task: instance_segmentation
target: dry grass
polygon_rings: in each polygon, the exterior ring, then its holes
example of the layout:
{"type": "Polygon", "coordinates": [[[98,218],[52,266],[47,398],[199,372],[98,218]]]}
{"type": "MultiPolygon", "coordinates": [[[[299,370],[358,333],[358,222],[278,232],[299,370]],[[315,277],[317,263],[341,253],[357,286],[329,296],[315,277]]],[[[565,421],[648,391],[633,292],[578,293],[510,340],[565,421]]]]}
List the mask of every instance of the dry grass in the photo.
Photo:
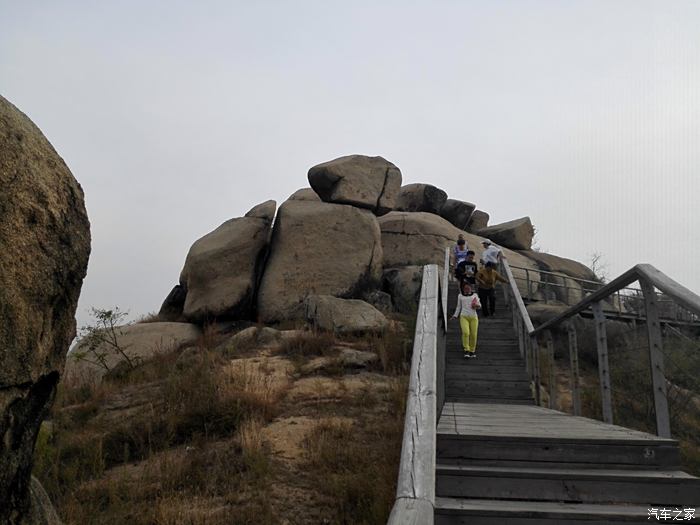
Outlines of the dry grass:
{"type": "Polygon", "coordinates": [[[391,371],[390,377],[371,373],[322,379],[324,388],[290,400],[287,395],[295,380],[292,363],[335,354],[337,341],[330,333],[306,332],[282,342],[278,355],[229,360],[214,351],[222,340],[215,327],[207,327],[195,348],[162,353],[132,370],[99,384],[61,384],[51,423],[42,430],[37,443],[35,473],[40,478],[66,524],[206,525],[276,523],[385,523],[393,501],[403,425],[406,393],[406,377],[401,375],[405,344],[392,334],[357,345],[374,349],[382,358],[381,370],[391,371]],[[297,454],[290,459],[276,456],[269,441],[269,423],[288,419],[314,425],[311,432],[297,432],[297,454]],[[346,422],[324,424],[325,417],[346,422]]]}

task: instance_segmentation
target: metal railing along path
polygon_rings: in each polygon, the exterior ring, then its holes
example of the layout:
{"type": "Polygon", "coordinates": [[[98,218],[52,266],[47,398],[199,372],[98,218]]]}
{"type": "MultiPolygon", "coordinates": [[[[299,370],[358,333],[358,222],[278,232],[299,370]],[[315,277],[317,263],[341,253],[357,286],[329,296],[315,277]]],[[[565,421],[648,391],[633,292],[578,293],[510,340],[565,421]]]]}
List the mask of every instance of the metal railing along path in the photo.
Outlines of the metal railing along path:
{"type": "MultiPolygon", "coordinates": [[[[684,309],[696,316],[700,316],[700,296],[681,285],[649,264],[638,264],[609,283],[604,285],[561,313],[536,328],[528,331],[528,336],[535,350],[532,354],[530,367],[534,366],[532,377],[539,405],[539,370],[537,344],[538,337],[543,336],[546,340],[546,347],[553,361],[553,347],[551,330],[564,324],[568,333],[569,353],[571,364],[571,387],[575,415],[580,415],[580,397],[578,371],[578,354],[576,330],[572,323],[566,321],[590,308],[595,322],[596,340],[603,420],[607,423],[613,423],[612,399],[604,302],[617,292],[635,282],[639,282],[643,298],[645,310],[644,320],[646,324],[657,434],[662,437],[671,438],[666,379],[664,373],[663,346],[657,289],[684,309]]],[[[555,393],[554,380],[549,380],[551,404],[555,393]]],[[[510,288],[517,295],[517,287],[513,285],[514,279],[509,274],[510,288]]],[[[504,265],[507,273],[507,261],[504,265]]]]}

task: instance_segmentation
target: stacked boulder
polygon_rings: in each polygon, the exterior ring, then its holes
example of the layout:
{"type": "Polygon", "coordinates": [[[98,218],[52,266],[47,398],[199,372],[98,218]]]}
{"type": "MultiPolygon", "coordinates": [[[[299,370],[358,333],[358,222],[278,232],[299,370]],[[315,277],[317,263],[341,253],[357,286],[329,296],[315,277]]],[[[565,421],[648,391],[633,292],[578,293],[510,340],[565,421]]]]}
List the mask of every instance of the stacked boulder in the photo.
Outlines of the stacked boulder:
{"type": "Polygon", "coordinates": [[[528,217],[489,226],[489,214],[467,201],[449,198],[445,191],[429,184],[410,184],[403,186],[400,169],[385,158],[350,155],[313,166],[308,173],[309,187],[294,192],[277,210],[273,200],[254,207],[245,217],[232,219],[194,243],[187,257],[178,283],[164,302],[160,314],[161,320],[185,322],[200,325],[208,321],[243,320],[276,323],[288,320],[303,320],[314,326],[338,332],[379,331],[386,324],[384,314],[391,310],[408,313],[416,310],[422,278],[422,266],[429,263],[443,264],[446,247],[451,247],[462,234],[479,261],[483,248],[481,241],[487,238],[501,246],[512,267],[522,293],[537,294],[540,269],[566,267],[565,259],[548,263],[531,249],[534,229],[528,217]]]}

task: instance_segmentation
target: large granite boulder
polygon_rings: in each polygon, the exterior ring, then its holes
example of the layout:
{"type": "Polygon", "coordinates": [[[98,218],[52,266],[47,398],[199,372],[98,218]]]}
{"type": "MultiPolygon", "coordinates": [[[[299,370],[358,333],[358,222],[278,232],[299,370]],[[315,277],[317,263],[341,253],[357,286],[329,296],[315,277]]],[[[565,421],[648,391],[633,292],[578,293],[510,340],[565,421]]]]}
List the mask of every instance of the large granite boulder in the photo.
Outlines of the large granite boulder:
{"type": "Polygon", "coordinates": [[[275,201],[268,201],[253,208],[245,217],[232,219],[224,223],[216,229],[195,242],[190,249],[180,276],[180,285],[187,291],[182,314],[190,322],[202,323],[212,319],[246,319],[252,315],[257,282],[270,235],[270,229],[275,209],[275,201]]]}
{"type": "Polygon", "coordinates": [[[553,272],[561,273],[576,279],[583,279],[593,281],[597,281],[595,274],[590,268],[579,262],[569,259],[546,253],[529,250],[518,251],[522,255],[536,262],[542,270],[553,272]]]}
{"type": "Polygon", "coordinates": [[[350,334],[373,333],[381,332],[387,326],[388,322],[385,316],[373,306],[361,300],[351,299],[342,299],[326,295],[310,295],[305,301],[305,316],[307,321],[317,329],[329,331],[340,334],[350,334]]]}
{"type": "MultiPolygon", "coordinates": [[[[167,353],[182,347],[196,344],[201,335],[199,327],[193,324],[174,322],[153,322],[149,323],[139,323],[121,326],[115,328],[114,336],[119,347],[135,365],[148,359],[159,353],[167,353]]],[[[125,361],[125,357],[118,352],[113,345],[106,341],[95,347],[94,352],[89,352],[87,340],[81,339],[74,346],[68,355],[65,372],[68,377],[77,382],[85,382],[98,381],[110,370],[114,369],[125,361]],[[94,354],[104,354],[106,368],[95,363],[94,354]]]]}
{"type": "Polygon", "coordinates": [[[319,202],[322,200],[317,193],[311,188],[301,188],[292,194],[287,200],[302,200],[319,202]]]}
{"type": "Polygon", "coordinates": [[[453,225],[461,230],[466,230],[470,219],[476,207],[474,204],[456,199],[447,199],[440,212],[440,215],[453,225]]]}
{"type": "Polygon", "coordinates": [[[471,233],[476,233],[488,226],[488,222],[490,218],[489,214],[481,210],[475,209],[471,215],[469,221],[465,230],[471,233]]]}
{"type": "Polygon", "coordinates": [[[394,309],[400,313],[411,314],[415,314],[417,310],[422,282],[422,278],[423,266],[403,266],[384,270],[382,280],[382,286],[391,296],[394,309]]]}
{"type": "Polygon", "coordinates": [[[478,235],[491,239],[494,242],[505,247],[516,250],[529,250],[534,236],[534,229],[528,216],[518,219],[495,225],[489,226],[478,231],[478,235]]]}
{"type": "Polygon", "coordinates": [[[379,215],[386,213],[394,208],[402,180],[401,172],[395,165],[381,157],[371,157],[360,155],[350,155],[317,165],[311,168],[308,173],[308,179],[311,186],[324,202],[347,204],[367,209],[379,215]]]}
{"type": "MultiPolygon", "coordinates": [[[[460,233],[465,237],[468,248],[476,252],[475,260],[479,261],[484,249],[481,243],[483,238],[460,230],[439,216],[429,213],[391,212],[378,219],[381,231],[385,268],[430,264],[444,265],[445,248],[453,248],[460,233]]],[[[527,289],[526,278],[526,270],[530,271],[532,293],[538,292],[539,268],[535,262],[514,251],[503,248],[503,253],[509,261],[521,293],[525,294],[527,289]]]]}
{"type": "MultiPolygon", "coordinates": [[[[453,247],[459,235],[465,232],[456,228],[444,219],[435,214],[423,212],[395,212],[377,218],[381,229],[384,258],[384,267],[391,267],[430,264],[443,264],[445,247],[453,247]]],[[[468,246],[473,249],[473,241],[468,246]]]]}
{"type": "Polygon", "coordinates": [[[382,258],[382,242],[377,218],[369,211],[352,206],[308,201],[286,201],[279,209],[272,237],[269,256],[260,285],[257,301],[259,320],[263,322],[275,322],[287,319],[302,319],[304,315],[303,302],[308,295],[328,295],[347,298],[359,297],[368,290],[375,288],[381,278],[382,258]]]}
{"type": "Polygon", "coordinates": [[[53,401],[57,383],[63,371],[67,350],[76,332],[75,312],[90,253],[90,229],[81,188],[64,162],[38,128],[22,113],[4,98],[0,99],[0,523],[16,524],[45,511],[31,508],[30,492],[33,449],[39,428],[53,401]]]}
{"type": "MultiPolygon", "coordinates": [[[[520,254],[536,262],[542,272],[540,275],[542,283],[539,293],[533,298],[541,300],[557,300],[569,305],[573,305],[579,301],[586,295],[598,289],[603,284],[598,284],[596,276],[591,269],[579,262],[554,255],[530,250],[521,250],[520,254]],[[584,282],[578,280],[592,281],[584,282]]],[[[622,308],[616,302],[616,308],[622,308]]]]}
{"type": "Polygon", "coordinates": [[[442,190],[432,185],[419,183],[404,185],[400,190],[395,208],[397,211],[418,212],[426,212],[435,214],[439,214],[447,199],[447,194],[442,190]]]}

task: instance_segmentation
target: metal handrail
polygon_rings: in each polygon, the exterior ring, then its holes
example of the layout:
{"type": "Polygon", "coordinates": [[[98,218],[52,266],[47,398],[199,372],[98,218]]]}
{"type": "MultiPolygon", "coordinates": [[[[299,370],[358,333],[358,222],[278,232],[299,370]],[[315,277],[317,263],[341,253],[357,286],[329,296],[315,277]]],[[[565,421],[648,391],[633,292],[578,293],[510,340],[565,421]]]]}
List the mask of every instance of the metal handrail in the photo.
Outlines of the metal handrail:
{"type": "Polygon", "coordinates": [[[544,323],[533,331],[533,335],[537,335],[575,315],[589,308],[593,304],[601,301],[632,283],[637,281],[646,280],[694,314],[700,315],[700,296],[684,287],[649,264],[638,264],[609,283],[603,286],[595,292],[586,297],[557,316],[544,323]]]}
{"type": "MultiPolygon", "coordinates": [[[[532,290],[532,285],[537,284],[539,288],[543,288],[542,298],[547,304],[549,294],[545,291],[553,289],[564,290],[564,298],[558,296],[556,297],[567,305],[571,306],[570,297],[575,297],[579,294],[587,295],[602,288],[605,284],[603,283],[575,277],[566,274],[542,270],[535,270],[526,267],[511,265],[511,268],[525,272],[525,277],[515,277],[516,281],[525,282],[527,300],[534,301],[538,300],[532,290]],[[563,283],[542,280],[542,276],[553,276],[563,281],[563,283]],[[541,277],[533,279],[529,276],[532,271],[541,277]],[[570,281],[576,283],[580,288],[568,285],[570,281]]],[[[642,292],[640,288],[624,286],[609,295],[616,295],[607,307],[602,308],[608,313],[617,312],[618,317],[626,319],[633,317],[641,318],[642,314],[637,303],[642,292]]],[[[656,296],[659,304],[675,305],[672,314],[667,311],[660,312],[664,321],[695,324],[700,322],[700,317],[681,305],[676,301],[660,292],[656,296]]]]}
{"type": "MultiPolygon", "coordinates": [[[[700,315],[700,296],[680,284],[649,264],[638,264],[612,281],[530,332],[530,336],[535,339],[544,333],[551,342],[551,330],[591,307],[596,327],[596,337],[603,417],[607,423],[613,423],[612,400],[606,329],[605,325],[606,319],[602,306],[604,300],[634,282],[639,282],[645,306],[645,315],[649,344],[649,356],[653,388],[657,434],[662,437],[671,437],[666,380],[664,374],[663,346],[657,289],[694,315],[700,315]]],[[[577,352],[575,328],[569,323],[568,327],[571,361],[577,363],[577,352]]],[[[578,370],[572,367],[572,394],[577,397],[578,370]]]]}

